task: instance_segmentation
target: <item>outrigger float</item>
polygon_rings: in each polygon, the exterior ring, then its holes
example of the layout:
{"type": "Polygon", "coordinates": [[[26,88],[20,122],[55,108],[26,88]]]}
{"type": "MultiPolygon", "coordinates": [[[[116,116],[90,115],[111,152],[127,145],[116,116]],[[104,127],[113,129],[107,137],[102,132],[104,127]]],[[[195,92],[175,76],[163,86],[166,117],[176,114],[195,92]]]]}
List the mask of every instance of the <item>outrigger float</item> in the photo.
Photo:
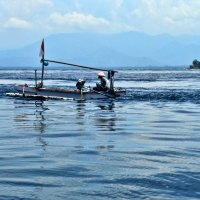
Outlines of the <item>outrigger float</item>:
{"type": "Polygon", "coordinates": [[[54,60],[44,59],[44,41],[43,39],[41,47],[40,54],[42,57],[41,61],[42,65],[42,69],[41,82],[37,83],[37,70],[35,70],[35,85],[33,86],[29,86],[26,84],[20,85],[16,85],[15,88],[17,92],[15,93],[6,93],[7,96],[14,97],[32,98],[35,99],[48,99],[69,100],[79,100],[98,99],[113,98],[117,98],[122,96],[127,92],[123,89],[118,89],[114,87],[114,76],[117,71],[112,70],[108,70],[79,65],[75,64],[57,61],[54,60]],[[81,79],[80,78],[76,84],[77,89],[73,89],[69,90],[70,89],[52,88],[45,88],[43,83],[44,81],[44,69],[46,65],[47,67],[49,62],[53,63],[60,64],[77,67],[93,70],[103,71],[108,73],[108,78],[110,82],[110,89],[107,91],[97,91],[89,87],[85,87],[84,85],[85,81],[81,79]]]}

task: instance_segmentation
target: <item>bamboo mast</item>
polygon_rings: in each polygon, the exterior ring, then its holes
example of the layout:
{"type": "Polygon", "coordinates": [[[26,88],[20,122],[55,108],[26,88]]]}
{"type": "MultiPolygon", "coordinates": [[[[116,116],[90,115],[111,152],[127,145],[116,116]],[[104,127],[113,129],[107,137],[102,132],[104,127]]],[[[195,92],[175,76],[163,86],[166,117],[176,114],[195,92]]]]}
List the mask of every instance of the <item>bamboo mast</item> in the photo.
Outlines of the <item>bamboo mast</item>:
{"type": "Polygon", "coordinates": [[[44,60],[42,63],[42,69],[41,82],[41,89],[43,87],[44,73],[44,60]]]}
{"type": "Polygon", "coordinates": [[[42,69],[41,82],[41,89],[43,87],[44,73],[44,59],[45,55],[44,42],[44,38],[42,41],[40,52],[40,56],[42,57],[41,62],[42,60],[42,69]]]}

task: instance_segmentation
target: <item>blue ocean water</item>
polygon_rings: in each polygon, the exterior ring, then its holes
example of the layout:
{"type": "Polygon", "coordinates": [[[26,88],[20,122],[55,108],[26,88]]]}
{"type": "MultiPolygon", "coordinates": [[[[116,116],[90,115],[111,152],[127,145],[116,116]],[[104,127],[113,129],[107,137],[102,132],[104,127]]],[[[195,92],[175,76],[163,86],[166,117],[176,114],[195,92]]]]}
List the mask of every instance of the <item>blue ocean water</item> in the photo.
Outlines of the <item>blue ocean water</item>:
{"type": "MultiPolygon", "coordinates": [[[[0,199],[8,200],[13,199],[35,200],[48,199],[52,200],[77,199],[181,199],[200,199],[200,79],[200,71],[190,71],[183,69],[150,69],[122,69],[116,74],[115,85],[126,89],[127,93],[125,97],[119,99],[78,101],[61,101],[55,100],[41,101],[7,97],[5,92],[14,92],[14,84],[23,83],[34,84],[34,70],[0,70],[0,199]]],[[[45,76],[45,86],[69,88],[74,88],[78,78],[85,78],[87,87],[95,85],[97,72],[77,70],[63,70],[47,70],[45,76]]]]}

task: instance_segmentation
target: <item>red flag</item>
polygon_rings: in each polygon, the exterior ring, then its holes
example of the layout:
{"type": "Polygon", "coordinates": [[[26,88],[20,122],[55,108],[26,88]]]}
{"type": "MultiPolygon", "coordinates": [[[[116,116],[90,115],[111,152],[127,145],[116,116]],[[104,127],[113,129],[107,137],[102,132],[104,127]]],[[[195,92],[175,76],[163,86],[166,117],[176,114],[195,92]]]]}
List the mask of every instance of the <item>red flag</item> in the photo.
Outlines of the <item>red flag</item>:
{"type": "Polygon", "coordinates": [[[43,60],[44,58],[44,38],[42,41],[40,52],[40,54],[39,54],[42,58],[43,60]]]}

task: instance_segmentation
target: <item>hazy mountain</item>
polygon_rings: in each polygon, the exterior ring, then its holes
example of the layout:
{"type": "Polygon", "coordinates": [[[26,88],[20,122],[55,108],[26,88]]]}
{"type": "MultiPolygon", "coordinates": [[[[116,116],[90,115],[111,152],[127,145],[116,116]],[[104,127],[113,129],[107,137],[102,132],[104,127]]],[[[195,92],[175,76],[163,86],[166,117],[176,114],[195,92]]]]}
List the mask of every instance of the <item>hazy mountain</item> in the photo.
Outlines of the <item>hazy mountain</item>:
{"type": "MultiPolygon", "coordinates": [[[[45,39],[45,56],[47,59],[51,59],[85,65],[101,67],[139,66],[167,66],[165,65],[173,66],[190,65],[194,59],[199,59],[200,55],[200,36],[182,35],[174,37],[166,34],[153,36],[138,32],[127,32],[123,33],[109,35],[85,33],[65,34],[59,34],[51,35],[45,39]]],[[[41,41],[31,44],[22,48],[9,50],[0,51],[0,66],[20,66],[35,67],[40,65],[39,50],[40,52],[41,41]]],[[[55,64],[51,64],[51,66],[55,66],[55,64]]]]}

